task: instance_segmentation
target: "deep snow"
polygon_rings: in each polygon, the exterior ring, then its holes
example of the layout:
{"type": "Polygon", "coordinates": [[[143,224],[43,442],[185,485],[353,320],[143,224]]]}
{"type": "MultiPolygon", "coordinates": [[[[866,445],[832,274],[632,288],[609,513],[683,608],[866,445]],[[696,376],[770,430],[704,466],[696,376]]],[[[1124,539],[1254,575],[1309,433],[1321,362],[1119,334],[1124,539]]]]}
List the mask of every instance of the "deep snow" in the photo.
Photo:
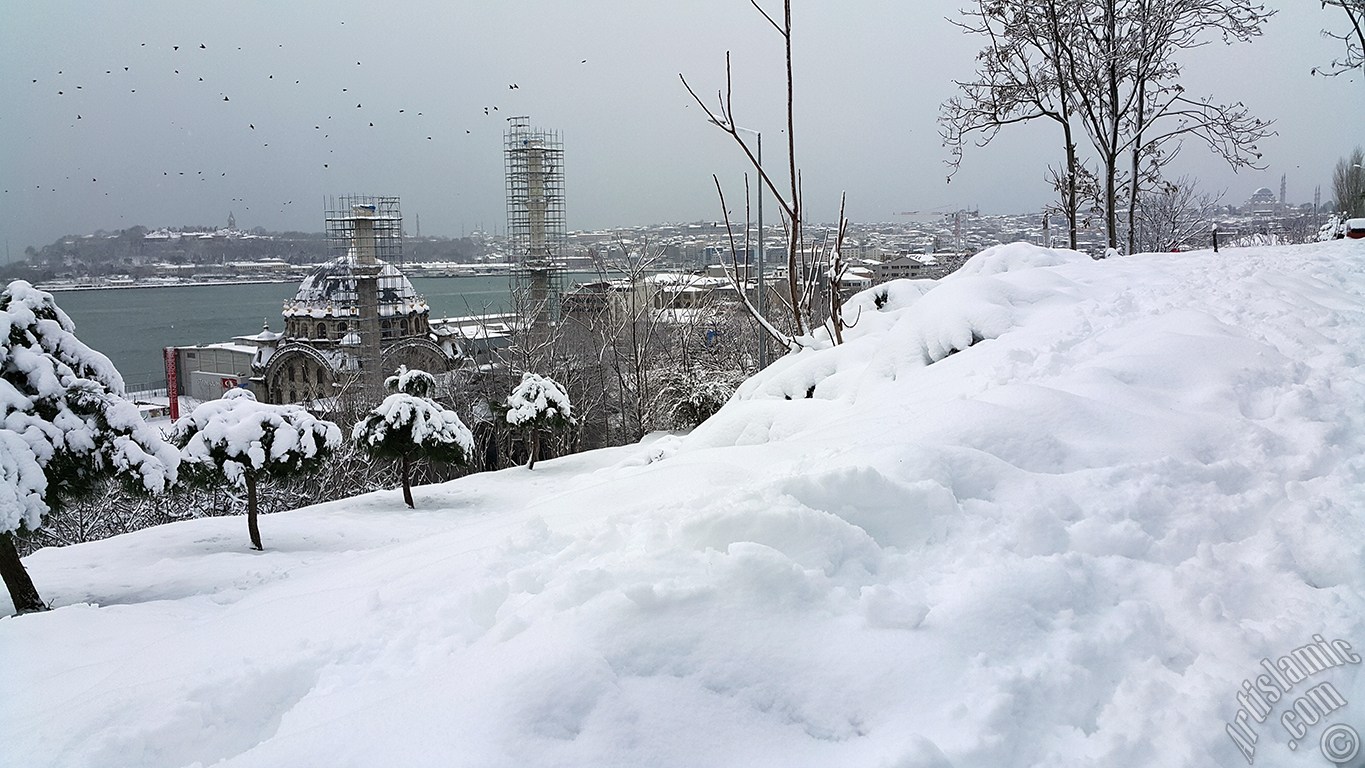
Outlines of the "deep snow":
{"type": "MultiPolygon", "coordinates": [[[[406,510],[396,490],[269,516],[267,551],[251,553],[239,519],[195,520],[31,556],[25,561],[53,612],[0,620],[0,762],[19,765],[436,766],[1195,766],[1248,764],[1226,727],[1238,716],[1240,684],[1317,635],[1365,649],[1365,242],[1150,255],[1100,262],[1017,244],[983,254],[955,277],[878,287],[851,303],[847,345],[782,358],[690,436],[656,435],[641,443],[416,489],[417,511],[406,510]]],[[[1318,740],[1335,723],[1365,730],[1365,674],[1347,660],[1301,681],[1262,723],[1250,718],[1255,765],[1326,766],[1318,740]],[[1326,682],[1348,703],[1305,730],[1295,751],[1280,718],[1296,696],[1326,682]]]]}

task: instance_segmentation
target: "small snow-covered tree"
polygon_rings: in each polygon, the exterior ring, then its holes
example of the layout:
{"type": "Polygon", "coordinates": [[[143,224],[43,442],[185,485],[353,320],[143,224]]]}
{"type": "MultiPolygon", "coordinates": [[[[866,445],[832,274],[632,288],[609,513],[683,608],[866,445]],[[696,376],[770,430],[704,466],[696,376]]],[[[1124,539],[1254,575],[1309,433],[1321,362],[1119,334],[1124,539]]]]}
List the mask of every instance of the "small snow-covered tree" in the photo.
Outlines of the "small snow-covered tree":
{"type": "Polygon", "coordinates": [[[499,408],[508,424],[525,432],[529,443],[529,454],[528,469],[533,469],[539,453],[541,433],[558,431],[572,426],[575,422],[570,401],[562,386],[552,379],[530,372],[524,372],[520,382],[499,408]]]}
{"type": "Polygon", "coordinates": [[[12,534],[40,528],[46,515],[59,509],[62,501],[80,497],[106,477],[119,476],[132,488],[157,493],[176,480],[180,457],[156,430],[144,423],[135,406],[123,397],[123,380],[108,358],[81,342],[74,334],[74,324],[49,295],[24,281],[14,281],[0,295],[0,439],[0,571],[16,608],[21,614],[46,609],[19,557],[12,534]]]}
{"type": "Polygon", "coordinates": [[[411,462],[415,457],[461,465],[468,464],[473,451],[473,435],[455,413],[429,398],[435,387],[435,378],[427,372],[400,366],[395,375],[386,379],[385,384],[390,393],[381,404],[369,412],[352,430],[352,438],[361,449],[377,457],[398,459],[401,464],[401,476],[404,503],[410,508],[415,507],[411,491],[411,462]]]}
{"type": "Polygon", "coordinates": [[[340,446],[342,438],[339,427],[332,422],[318,419],[300,406],[260,404],[247,389],[233,389],[221,399],[205,402],[176,424],[171,437],[180,448],[185,472],[193,481],[205,484],[221,479],[247,492],[248,529],[252,546],[255,550],[263,550],[257,522],[257,482],[264,477],[283,477],[313,470],[334,450],[340,446]]]}

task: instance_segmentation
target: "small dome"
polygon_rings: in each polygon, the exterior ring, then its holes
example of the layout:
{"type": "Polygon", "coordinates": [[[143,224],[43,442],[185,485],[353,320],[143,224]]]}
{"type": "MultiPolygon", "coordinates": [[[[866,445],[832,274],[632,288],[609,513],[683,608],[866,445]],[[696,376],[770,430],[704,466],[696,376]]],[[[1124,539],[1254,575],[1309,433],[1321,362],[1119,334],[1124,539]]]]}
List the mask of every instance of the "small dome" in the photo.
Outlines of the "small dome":
{"type": "MultiPolygon", "coordinates": [[[[282,313],[285,317],[302,316],[317,318],[340,317],[357,317],[359,312],[353,254],[327,261],[314,269],[300,284],[293,299],[286,301],[282,313]]],[[[400,315],[424,314],[429,311],[425,300],[419,296],[409,280],[393,265],[378,260],[381,267],[378,283],[378,312],[381,317],[400,315]]]]}

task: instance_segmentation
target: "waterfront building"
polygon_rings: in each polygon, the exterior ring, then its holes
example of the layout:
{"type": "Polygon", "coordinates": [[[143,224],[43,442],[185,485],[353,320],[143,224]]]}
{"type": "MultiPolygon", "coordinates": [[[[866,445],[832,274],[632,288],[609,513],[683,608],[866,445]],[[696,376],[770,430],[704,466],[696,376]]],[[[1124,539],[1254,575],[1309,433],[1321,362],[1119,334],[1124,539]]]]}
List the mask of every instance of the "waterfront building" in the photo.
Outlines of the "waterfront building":
{"type": "Polygon", "coordinates": [[[327,217],[328,234],[342,254],[310,271],[283,307],[284,331],[276,334],[267,328],[255,336],[237,337],[231,342],[175,349],[167,355],[167,375],[172,401],[179,392],[201,400],[219,397],[230,388],[249,385],[263,403],[307,405],[322,410],[333,409],[335,399],[348,389],[368,402],[382,398],[382,381],[401,365],[440,375],[455,368],[463,353],[454,336],[434,334],[426,301],[393,262],[401,259],[402,232],[397,197],[344,197],[333,203],[327,217]]]}

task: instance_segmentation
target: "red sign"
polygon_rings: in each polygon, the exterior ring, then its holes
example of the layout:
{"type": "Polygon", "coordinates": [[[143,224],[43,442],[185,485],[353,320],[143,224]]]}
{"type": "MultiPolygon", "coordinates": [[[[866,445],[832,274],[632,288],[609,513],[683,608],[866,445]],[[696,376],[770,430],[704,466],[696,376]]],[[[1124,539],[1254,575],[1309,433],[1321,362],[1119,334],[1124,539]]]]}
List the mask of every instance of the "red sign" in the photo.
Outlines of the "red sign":
{"type": "Polygon", "coordinates": [[[223,377],[221,380],[221,386],[223,390],[232,389],[238,385],[238,381],[236,378],[228,377],[223,377]]]}

